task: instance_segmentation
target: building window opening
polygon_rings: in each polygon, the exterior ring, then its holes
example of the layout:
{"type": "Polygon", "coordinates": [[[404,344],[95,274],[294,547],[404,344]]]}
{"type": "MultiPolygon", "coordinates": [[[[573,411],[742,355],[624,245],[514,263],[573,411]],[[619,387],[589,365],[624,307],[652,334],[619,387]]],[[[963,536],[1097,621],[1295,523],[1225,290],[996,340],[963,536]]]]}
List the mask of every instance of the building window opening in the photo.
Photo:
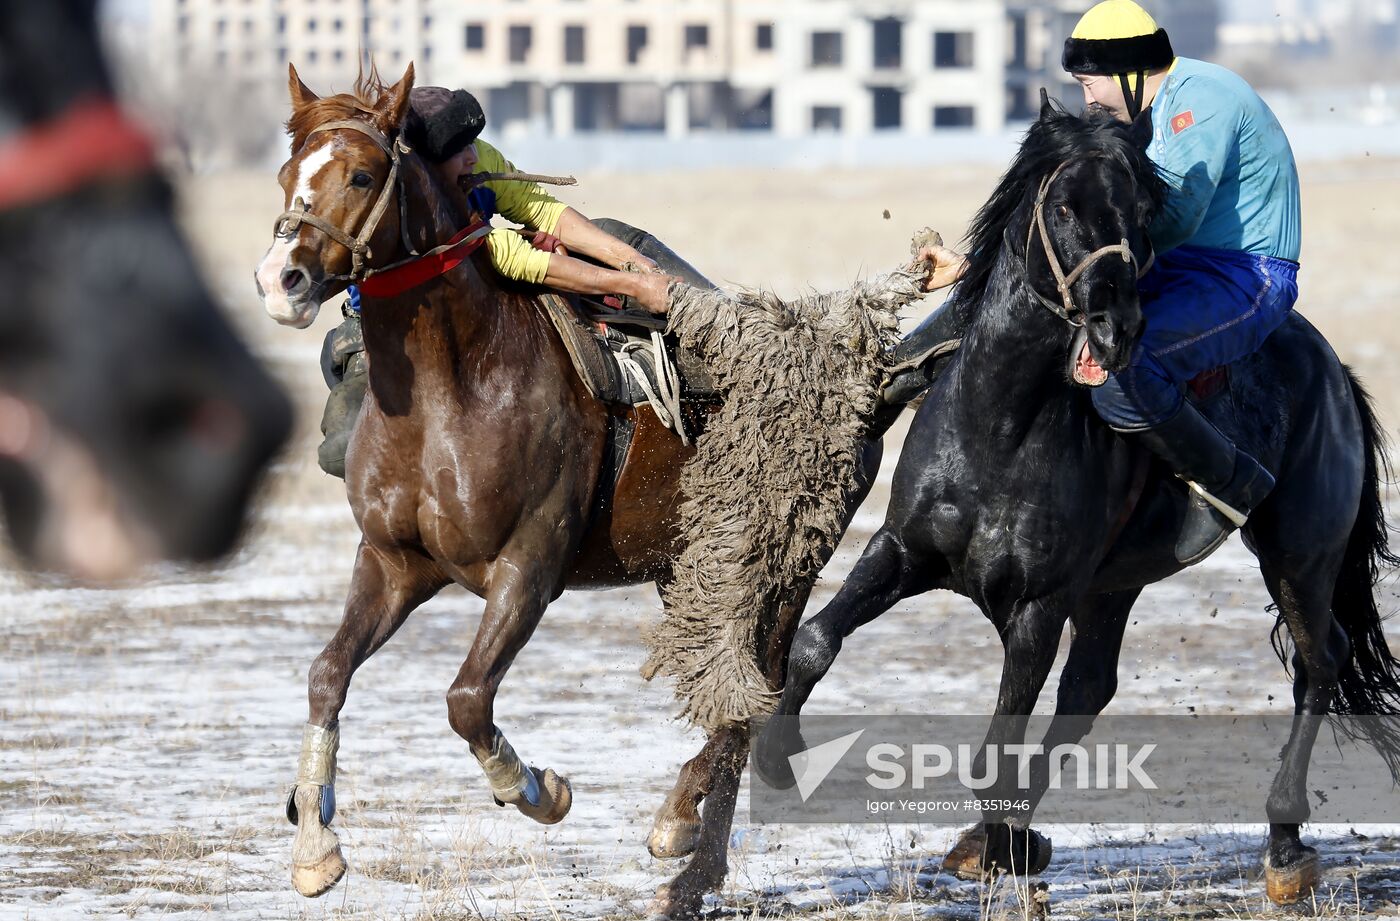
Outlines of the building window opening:
{"type": "Polygon", "coordinates": [[[813,32],[811,36],[810,63],[811,68],[838,67],[842,64],[842,32],[813,32]]]}
{"type": "Polygon", "coordinates": [[[936,32],[934,36],[934,67],[939,69],[970,68],[974,67],[974,47],[973,32],[936,32]]]}

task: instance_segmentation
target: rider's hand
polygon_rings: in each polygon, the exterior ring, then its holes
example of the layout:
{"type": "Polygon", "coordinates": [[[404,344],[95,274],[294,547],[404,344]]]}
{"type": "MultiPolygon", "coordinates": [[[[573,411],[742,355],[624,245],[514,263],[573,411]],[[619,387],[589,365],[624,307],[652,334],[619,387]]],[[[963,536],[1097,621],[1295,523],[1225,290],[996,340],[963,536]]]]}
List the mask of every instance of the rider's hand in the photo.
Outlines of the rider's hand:
{"type": "Polygon", "coordinates": [[[656,262],[648,257],[634,250],[624,258],[618,268],[623,271],[633,271],[656,274],[665,274],[656,262]]]}
{"type": "Polygon", "coordinates": [[[941,245],[929,245],[920,248],[916,256],[916,264],[924,263],[928,275],[923,290],[930,292],[952,285],[960,279],[967,266],[966,257],[941,245]]]}
{"type": "Polygon", "coordinates": [[[665,314],[669,307],[669,288],[672,282],[682,281],[678,278],[659,271],[636,277],[637,291],[632,297],[646,311],[656,315],[665,314]]]}

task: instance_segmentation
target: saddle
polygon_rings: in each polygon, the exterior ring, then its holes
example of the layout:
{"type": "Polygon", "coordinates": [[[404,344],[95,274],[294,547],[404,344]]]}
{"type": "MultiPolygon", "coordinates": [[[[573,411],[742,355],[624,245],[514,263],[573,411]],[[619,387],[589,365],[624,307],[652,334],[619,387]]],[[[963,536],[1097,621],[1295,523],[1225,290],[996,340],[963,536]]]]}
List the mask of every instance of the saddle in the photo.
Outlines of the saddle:
{"type": "Polygon", "coordinates": [[[682,402],[710,402],[718,398],[719,391],[698,357],[664,332],[666,321],[640,310],[617,310],[590,299],[545,290],[538,296],[538,303],[560,337],[576,371],[591,394],[606,403],[630,407],[650,404],[664,424],[686,438],[679,417],[682,402]]]}

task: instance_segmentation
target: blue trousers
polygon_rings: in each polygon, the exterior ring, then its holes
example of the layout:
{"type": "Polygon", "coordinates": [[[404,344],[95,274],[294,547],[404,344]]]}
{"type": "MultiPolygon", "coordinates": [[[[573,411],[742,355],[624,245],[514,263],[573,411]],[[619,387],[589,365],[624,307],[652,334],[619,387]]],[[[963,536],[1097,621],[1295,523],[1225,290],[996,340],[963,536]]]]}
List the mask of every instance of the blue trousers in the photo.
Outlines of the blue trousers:
{"type": "Polygon", "coordinates": [[[1097,413],[1115,429],[1130,431],[1153,427],[1172,418],[1181,409],[1186,384],[1195,376],[1253,353],[1286,318],[1297,300],[1297,263],[1277,258],[1183,245],[1158,257],[1152,269],[1139,282],[1140,301],[1146,321],[1145,331],[1127,369],[1111,375],[1107,383],[1091,392],[1097,413]]]}

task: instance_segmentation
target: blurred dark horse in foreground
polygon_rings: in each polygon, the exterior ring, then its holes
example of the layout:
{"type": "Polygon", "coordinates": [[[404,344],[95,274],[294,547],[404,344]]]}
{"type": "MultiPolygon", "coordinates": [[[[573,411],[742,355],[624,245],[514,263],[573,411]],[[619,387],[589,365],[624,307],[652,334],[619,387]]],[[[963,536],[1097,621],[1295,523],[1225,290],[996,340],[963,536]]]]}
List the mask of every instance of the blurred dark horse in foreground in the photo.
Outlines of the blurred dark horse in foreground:
{"type": "Polygon", "coordinates": [[[99,44],[93,0],[47,0],[6,6],[0,24],[0,283],[0,495],[10,535],[26,562],[91,578],[116,578],[153,559],[207,561],[227,552],[238,535],[253,483],[289,431],[290,407],[279,389],[240,343],[212,301],[173,222],[170,191],[154,167],[149,140],[118,111],[99,44]]]}
{"type": "MultiPolygon", "coordinates": [[[[1093,358],[1110,372],[1124,367],[1143,329],[1136,274],[1150,258],[1145,230],[1163,192],[1139,127],[1068,115],[1047,103],[1011,167],[973,225],[970,268],[950,308],[967,311],[971,321],[959,350],[916,414],[895,473],[887,516],[833,601],[797,631],[778,715],[759,738],[756,765],[777,786],[793,783],[789,756],[804,747],[794,719],[852,631],[909,597],[934,589],[954,590],[977,602],[1004,644],[1004,665],[989,742],[1002,754],[991,799],[1030,799],[1030,811],[984,813],[984,827],[966,836],[944,865],[962,874],[1001,868],[1038,874],[1050,860],[1049,841],[1026,827],[1055,766],[1043,754],[1031,760],[1030,788],[1017,789],[1013,754],[1051,669],[1066,620],[1074,629],[1044,752],[1080,740],[1115,693],[1119,648],[1130,612],[1142,588],[1180,570],[1173,548],[1184,517],[1188,487],[1145,460],[1095,415],[1086,391],[1073,385],[1067,372],[1086,335],[1093,358]],[[1058,314],[1044,307],[1065,277],[1066,299],[1076,310],[1058,314]]],[[[1382,430],[1360,385],[1313,327],[1295,313],[1254,354],[1231,365],[1228,394],[1202,409],[1277,474],[1277,486],[1242,530],[1293,645],[1295,721],[1268,799],[1269,835],[1263,863],[1269,896],[1282,904],[1307,898],[1319,875],[1317,852],[1300,841],[1300,823],[1308,818],[1307,773],[1318,726],[1327,714],[1393,715],[1400,711],[1400,665],[1387,646],[1373,591],[1382,567],[1397,563],[1389,548],[1380,488],[1386,464],[1382,430]]],[[[1356,722],[1399,778],[1400,738],[1393,719],[1356,722]]]]}

